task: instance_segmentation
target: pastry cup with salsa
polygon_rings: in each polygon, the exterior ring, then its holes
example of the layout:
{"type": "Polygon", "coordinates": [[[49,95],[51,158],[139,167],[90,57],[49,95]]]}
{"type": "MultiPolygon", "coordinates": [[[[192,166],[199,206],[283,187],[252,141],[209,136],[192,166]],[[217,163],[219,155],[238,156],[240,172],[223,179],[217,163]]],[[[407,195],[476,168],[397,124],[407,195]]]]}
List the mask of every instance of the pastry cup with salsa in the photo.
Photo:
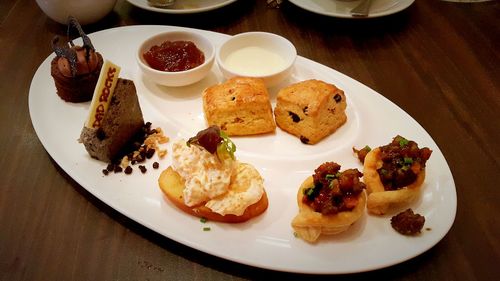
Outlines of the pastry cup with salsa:
{"type": "Polygon", "coordinates": [[[364,181],[367,187],[368,196],[367,205],[368,211],[373,214],[380,215],[392,213],[407,207],[411,203],[420,197],[425,179],[425,165],[432,152],[429,148],[425,147],[420,149],[414,141],[408,140],[400,136],[395,136],[390,144],[376,148],[367,153],[364,162],[364,181]]]}
{"type": "Polygon", "coordinates": [[[340,172],[340,165],[333,162],[326,162],[321,165],[315,170],[315,174],[307,178],[301,185],[297,194],[297,200],[299,212],[291,223],[296,236],[308,242],[315,242],[322,235],[334,235],[345,231],[353,224],[362,217],[365,209],[366,202],[365,185],[358,179],[363,175],[356,169],[350,169],[340,172]]]}

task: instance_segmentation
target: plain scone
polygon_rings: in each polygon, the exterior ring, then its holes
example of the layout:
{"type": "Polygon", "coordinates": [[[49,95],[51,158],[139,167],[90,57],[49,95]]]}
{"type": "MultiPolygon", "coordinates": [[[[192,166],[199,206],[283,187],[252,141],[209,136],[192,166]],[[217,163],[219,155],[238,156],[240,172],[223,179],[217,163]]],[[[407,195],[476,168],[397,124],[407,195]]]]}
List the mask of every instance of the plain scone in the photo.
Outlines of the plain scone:
{"type": "Polygon", "coordinates": [[[205,90],[202,95],[205,117],[209,126],[217,125],[230,136],[241,135],[249,135],[269,133],[275,131],[276,126],[273,118],[272,109],[267,89],[264,83],[261,79],[253,78],[235,77],[221,84],[210,87],[205,90]]]}
{"type": "Polygon", "coordinates": [[[289,86],[279,91],[277,98],[277,104],[274,113],[277,125],[283,130],[300,138],[303,143],[310,144],[314,144],[336,131],[341,126],[346,122],[347,118],[345,113],[346,105],[346,98],[344,92],[333,85],[319,80],[307,80],[289,86]]]}

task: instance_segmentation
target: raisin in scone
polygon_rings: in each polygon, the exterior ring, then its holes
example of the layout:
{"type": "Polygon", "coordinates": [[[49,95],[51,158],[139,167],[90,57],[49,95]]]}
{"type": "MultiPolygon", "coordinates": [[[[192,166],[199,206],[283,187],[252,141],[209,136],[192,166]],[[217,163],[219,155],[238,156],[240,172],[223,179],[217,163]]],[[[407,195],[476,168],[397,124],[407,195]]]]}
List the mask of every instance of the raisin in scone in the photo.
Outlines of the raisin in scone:
{"type": "Polygon", "coordinates": [[[341,126],[346,122],[347,118],[345,113],[346,105],[346,98],[344,92],[333,85],[319,80],[307,80],[289,86],[279,91],[277,98],[277,104],[274,113],[277,125],[283,130],[300,138],[303,143],[310,144],[314,144],[336,131],[341,126]]]}
{"type": "Polygon", "coordinates": [[[230,136],[241,135],[250,135],[274,132],[276,127],[272,113],[272,109],[267,89],[264,83],[261,79],[253,78],[235,77],[221,84],[210,87],[205,90],[202,94],[205,117],[209,126],[217,125],[230,136]]]}

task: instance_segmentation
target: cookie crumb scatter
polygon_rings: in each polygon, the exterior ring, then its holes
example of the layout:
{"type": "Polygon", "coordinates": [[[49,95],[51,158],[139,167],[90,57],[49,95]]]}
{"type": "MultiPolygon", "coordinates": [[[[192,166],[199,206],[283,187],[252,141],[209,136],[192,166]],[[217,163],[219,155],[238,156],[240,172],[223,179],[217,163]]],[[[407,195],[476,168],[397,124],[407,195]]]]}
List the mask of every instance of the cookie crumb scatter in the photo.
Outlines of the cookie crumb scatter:
{"type": "MultiPolygon", "coordinates": [[[[156,153],[160,159],[167,155],[167,149],[161,149],[160,145],[167,143],[170,139],[166,136],[165,136],[162,129],[158,127],[158,128],[151,129],[152,122],[146,122],[140,131],[123,150],[121,154],[124,157],[120,157],[115,161],[107,165],[106,172],[102,171],[103,175],[109,175],[110,172],[119,173],[125,169],[125,174],[132,174],[133,168],[129,165],[135,165],[139,163],[144,163],[147,159],[151,159],[156,153]]],[[[144,174],[147,170],[146,166],[140,164],[139,166],[140,171],[144,174]]],[[[159,162],[152,163],[155,170],[159,167],[159,162]]]]}

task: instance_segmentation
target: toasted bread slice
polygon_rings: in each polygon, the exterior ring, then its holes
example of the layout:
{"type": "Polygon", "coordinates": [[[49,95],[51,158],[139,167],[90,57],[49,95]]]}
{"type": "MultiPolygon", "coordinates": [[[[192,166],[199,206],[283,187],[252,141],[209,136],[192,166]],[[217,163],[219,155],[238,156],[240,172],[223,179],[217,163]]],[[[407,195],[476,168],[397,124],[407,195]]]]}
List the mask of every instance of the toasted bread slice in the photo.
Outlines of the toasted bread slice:
{"type": "Polygon", "coordinates": [[[416,180],[412,184],[397,190],[386,191],[383,185],[377,170],[382,167],[381,152],[380,148],[375,148],[366,155],[364,163],[363,178],[366,185],[368,193],[367,208],[370,213],[378,215],[381,215],[395,212],[406,207],[420,196],[422,189],[422,185],[425,179],[425,169],[418,173],[416,180]]]}
{"type": "Polygon", "coordinates": [[[306,179],[302,184],[297,194],[297,201],[299,208],[299,214],[292,220],[292,226],[297,236],[309,242],[315,242],[321,234],[328,235],[336,234],[345,231],[363,215],[366,202],[366,195],[364,191],[360,192],[358,202],[355,208],[350,211],[345,211],[332,215],[324,215],[318,212],[316,212],[309,206],[303,202],[304,190],[310,187],[314,184],[313,177],[311,176],[306,179]]]}
{"type": "Polygon", "coordinates": [[[265,190],[260,200],[254,204],[247,207],[242,215],[238,216],[230,214],[226,215],[222,215],[214,212],[204,205],[190,207],[184,204],[183,191],[185,187],[182,177],[170,167],[162,172],[158,180],[160,188],[168,199],[181,210],[187,213],[201,218],[205,218],[212,221],[216,221],[228,223],[238,223],[246,221],[255,217],[263,213],[268,208],[268,200],[265,190]]]}

